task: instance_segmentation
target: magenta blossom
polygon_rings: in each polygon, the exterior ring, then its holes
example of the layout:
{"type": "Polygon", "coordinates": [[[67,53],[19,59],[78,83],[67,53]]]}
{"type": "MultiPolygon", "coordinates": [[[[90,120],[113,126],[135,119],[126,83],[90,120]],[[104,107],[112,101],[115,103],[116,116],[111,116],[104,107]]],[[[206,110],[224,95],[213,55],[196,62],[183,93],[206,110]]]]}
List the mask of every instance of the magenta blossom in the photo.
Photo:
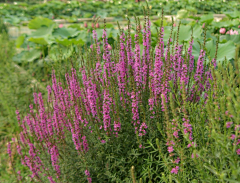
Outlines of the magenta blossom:
{"type": "Polygon", "coordinates": [[[233,123],[234,122],[227,122],[226,124],[226,128],[230,128],[233,123]]]}
{"type": "Polygon", "coordinates": [[[232,30],[232,29],[226,32],[228,33],[225,34],[234,35],[238,35],[239,34],[237,30],[232,30]]]}
{"type": "Polygon", "coordinates": [[[230,138],[231,138],[233,141],[236,137],[233,133],[230,138]]]}
{"type": "Polygon", "coordinates": [[[11,143],[9,142],[8,141],[7,152],[9,156],[10,158],[12,153],[11,150],[11,143]]]}
{"type": "Polygon", "coordinates": [[[193,160],[196,156],[196,158],[200,157],[196,154],[197,155],[192,154],[191,157],[193,160]]]}
{"type": "Polygon", "coordinates": [[[63,24],[59,24],[59,28],[62,28],[63,26],[63,24]]]}
{"type": "Polygon", "coordinates": [[[176,168],[172,168],[171,173],[177,174],[179,169],[179,166],[174,167],[176,168]]]}
{"type": "Polygon", "coordinates": [[[239,149],[236,151],[239,156],[240,154],[240,149],[239,149]]]}
{"type": "Polygon", "coordinates": [[[108,50],[112,50],[112,48],[110,44],[108,44],[108,50]]]}
{"type": "Polygon", "coordinates": [[[219,33],[221,34],[225,34],[226,30],[225,28],[220,28],[219,33]]]}
{"type": "Polygon", "coordinates": [[[179,157],[173,162],[177,164],[180,162],[180,158],[179,157]]]}
{"type": "Polygon", "coordinates": [[[169,146],[168,149],[169,154],[170,153],[174,151],[173,146],[169,146]]]}
{"type": "Polygon", "coordinates": [[[101,144],[102,142],[103,144],[107,142],[105,140],[101,140],[101,144]]]}

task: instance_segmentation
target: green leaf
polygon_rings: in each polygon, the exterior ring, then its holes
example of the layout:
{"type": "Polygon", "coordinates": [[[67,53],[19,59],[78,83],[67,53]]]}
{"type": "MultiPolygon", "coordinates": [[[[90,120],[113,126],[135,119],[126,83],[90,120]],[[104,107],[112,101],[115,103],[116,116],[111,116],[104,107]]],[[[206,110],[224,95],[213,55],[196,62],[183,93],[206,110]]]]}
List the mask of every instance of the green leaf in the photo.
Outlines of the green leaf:
{"type": "Polygon", "coordinates": [[[103,29],[97,29],[96,31],[97,35],[97,39],[100,39],[101,38],[103,33],[103,29]]]}
{"type": "Polygon", "coordinates": [[[22,62],[22,57],[29,51],[23,51],[13,56],[12,60],[15,62],[20,63],[22,62]]]}
{"type": "Polygon", "coordinates": [[[240,35],[231,35],[227,34],[229,35],[224,35],[220,36],[220,42],[223,42],[224,40],[229,41],[230,40],[237,44],[240,44],[240,35]]]}
{"type": "Polygon", "coordinates": [[[189,12],[187,10],[183,9],[182,9],[178,11],[177,14],[176,18],[179,19],[187,18],[189,14],[189,12]]]}
{"type": "Polygon", "coordinates": [[[16,47],[19,48],[20,48],[23,43],[24,43],[25,35],[22,34],[22,35],[17,38],[16,43],[16,47]]]}
{"type": "Polygon", "coordinates": [[[91,18],[93,15],[90,13],[84,13],[84,18],[91,18]]]}
{"type": "Polygon", "coordinates": [[[78,40],[74,39],[64,39],[62,40],[56,39],[56,42],[61,44],[65,46],[76,45],[82,45],[82,46],[86,43],[81,39],[78,40]]]}
{"type": "Polygon", "coordinates": [[[31,37],[27,40],[38,44],[45,45],[51,44],[54,42],[46,37],[40,38],[38,38],[31,37]]]}
{"type": "Polygon", "coordinates": [[[230,21],[228,19],[228,21],[214,22],[216,21],[212,22],[212,26],[217,27],[215,28],[219,28],[226,27],[226,28],[238,25],[239,23],[240,22],[236,19],[230,21]]]}
{"type": "Polygon", "coordinates": [[[229,60],[235,57],[235,50],[236,48],[233,41],[228,41],[228,42],[223,44],[219,44],[218,48],[217,61],[221,62],[225,60],[225,56],[227,60],[229,60]]]}
{"type": "Polygon", "coordinates": [[[52,46],[51,47],[49,52],[49,56],[52,60],[57,61],[60,59],[66,59],[70,57],[72,55],[73,47],[67,47],[58,45],[54,45],[52,46]]]}
{"type": "Polygon", "coordinates": [[[36,49],[32,49],[34,50],[30,50],[30,51],[25,53],[22,57],[21,59],[22,61],[26,61],[31,62],[39,58],[40,58],[41,55],[41,51],[36,49]]]}
{"type": "Polygon", "coordinates": [[[208,14],[206,15],[202,15],[200,19],[200,23],[205,23],[210,24],[214,19],[213,14],[208,14]]]}
{"type": "Polygon", "coordinates": [[[59,36],[63,38],[68,38],[77,36],[80,32],[80,31],[75,28],[70,28],[62,27],[64,28],[60,28],[56,29],[53,33],[53,37],[54,36],[58,37],[59,36]]]}
{"type": "Polygon", "coordinates": [[[72,28],[76,29],[80,31],[80,30],[84,30],[86,29],[77,24],[73,24],[69,26],[68,27],[68,28],[72,28]]]}
{"type": "Polygon", "coordinates": [[[39,44],[43,45],[52,44],[54,42],[54,38],[52,37],[52,33],[54,25],[53,24],[49,27],[41,27],[34,32],[30,35],[28,41],[29,41],[39,44]]]}
{"type": "Polygon", "coordinates": [[[52,25],[53,24],[55,23],[51,20],[47,18],[41,17],[37,17],[33,19],[29,22],[28,27],[30,29],[38,29],[43,26],[47,26],[48,27],[52,25]]]}
{"type": "Polygon", "coordinates": [[[239,181],[231,179],[225,178],[223,179],[230,183],[239,183],[239,181]]]}
{"type": "Polygon", "coordinates": [[[51,25],[50,27],[41,27],[32,33],[29,37],[35,37],[36,38],[45,37],[52,34],[53,28],[55,26],[51,25]]]}
{"type": "MultiPolygon", "coordinates": [[[[221,62],[220,63],[224,61],[226,56],[227,61],[233,58],[234,58],[235,54],[235,50],[236,48],[233,42],[234,41],[228,41],[228,42],[221,44],[218,45],[217,60],[217,62],[221,62]]],[[[207,41],[206,44],[207,51],[212,60],[213,57],[214,59],[216,49],[216,45],[215,41],[211,39],[212,40],[207,41]]],[[[196,40],[193,44],[193,54],[196,60],[199,56],[200,52],[200,46],[196,40]]],[[[208,58],[207,61],[209,61],[208,58]]]]}
{"type": "Polygon", "coordinates": [[[191,27],[187,25],[185,26],[186,25],[182,25],[180,26],[179,35],[179,41],[189,41],[191,38],[191,27]]]}
{"type": "Polygon", "coordinates": [[[102,10],[98,10],[98,13],[97,11],[96,15],[101,17],[102,18],[106,18],[108,14],[107,11],[102,10]]]}
{"type": "MultiPolygon", "coordinates": [[[[161,19],[158,20],[152,23],[155,25],[159,27],[160,27],[161,23],[161,19]]],[[[168,24],[166,20],[163,20],[163,26],[167,26],[167,24],[168,24]]]]}
{"type": "MultiPolygon", "coordinates": [[[[78,40],[81,39],[82,41],[87,42],[88,33],[85,31],[80,31],[80,34],[74,39],[78,40]]],[[[99,30],[98,28],[97,30],[99,30]]],[[[99,35],[98,34],[98,36],[99,36],[99,35]]],[[[102,36],[102,35],[101,34],[101,36],[102,36]]]]}
{"type": "Polygon", "coordinates": [[[193,37],[196,38],[200,38],[203,31],[202,26],[198,25],[195,25],[193,28],[193,37]]]}
{"type": "Polygon", "coordinates": [[[224,14],[228,17],[232,19],[236,18],[240,18],[240,11],[236,11],[236,10],[233,12],[225,12],[224,14]]]}

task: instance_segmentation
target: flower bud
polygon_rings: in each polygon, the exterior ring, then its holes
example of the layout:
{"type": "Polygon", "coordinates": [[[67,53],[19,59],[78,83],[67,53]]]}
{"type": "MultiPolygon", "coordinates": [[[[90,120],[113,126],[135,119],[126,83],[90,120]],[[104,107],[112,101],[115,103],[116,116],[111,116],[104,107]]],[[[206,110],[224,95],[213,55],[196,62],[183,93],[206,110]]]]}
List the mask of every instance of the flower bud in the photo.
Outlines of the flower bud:
{"type": "Polygon", "coordinates": [[[96,28],[99,28],[100,27],[98,22],[96,25],[96,28]]]}
{"type": "Polygon", "coordinates": [[[112,50],[112,48],[110,44],[108,44],[108,50],[112,50]]]}
{"type": "Polygon", "coordinates": [[[141,24],[137,26],[137,29],[140,30],[142,29],[141,24]]]}
{"type": "Polygon", "coordinates": [[[219,33],[221,34],[225,34],[226,30],[225,28],[220,28],[219,33]]]}
{"type": "Polygon", "coordinates": [[[86,22],[84,22],[84,27],[87,28],[88,26],[86,22]]]}

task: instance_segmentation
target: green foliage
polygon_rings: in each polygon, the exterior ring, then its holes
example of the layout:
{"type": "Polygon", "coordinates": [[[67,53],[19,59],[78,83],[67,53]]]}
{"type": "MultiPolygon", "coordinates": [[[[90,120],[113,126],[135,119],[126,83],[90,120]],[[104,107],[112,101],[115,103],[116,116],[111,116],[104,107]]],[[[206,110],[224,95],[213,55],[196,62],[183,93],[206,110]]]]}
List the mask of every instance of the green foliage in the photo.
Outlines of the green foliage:
{"type": "MultiPolygon", "coordinates": [[[[177,83],[171,86],[168,103],[163,102],[167,107],[164,113],[161,105],[155,106],[156,116],[152,118],[152,112],[149,108],[148,101],[150,95],[147,88],[142,98],[142,103],[138,105],[141,116],[141,120],[145,120],[149,128],[147,135],[141,138],[135,134],[132,125],[131,102],[123,105],[127,108],[122,107],[122,101],[116,101],[116,111],[122,124],[122,130],[118,137],[112,136],[110,137],[104,133],[91,132],[95,130],[98,132],[99,126],[93,119],[86,115],[91,128],[84,128],[84,134],[88,140],[89,150],[86,154],[77,152],[73,143],[71,133],[67,130],[64,138],[56,142],[60,153],[59,164],[61,168],[61,182],[86,182],[86,176],[84,172],[87,166],[93,182],[164,182],[168,183],[207,182],[240,182],[240,167],[239,156],[236,152],[239,147],[237,140],[239,136],[240,103],[239,76],[240,60],[238,56],[239,50],[235,52],[236,45],[240,43],[239,35],[222,35],[219,40],[217,56],[218,68],[212,68],[213,78],[209,83],[210,89],[202,94],[207,94],[207,99],[202,95],[200,101],[195,103],[185,100],[184,86],[177,83]],[[175,140],[174,152],[170,154],[167,150],[168,134],[174,131],[165,127],[169,125],[174,129],[173,122],[178,126],[180,137],[175,140]],[[195,145],[188,147],[190,137],[184,133],[184,123],[186,116],[190,121],[195,145]],[[178,165],[180,169],[177,174],[171,173],[171,169],[178,165]],[[178,156],[182,160],[178,163],[174,162],[178,156]],[[231,126],[227,127],[228,122],[232,122],[231,126]],[[145,147],[139,148],[139,143],[145,147]],[[232,139],[232,134],[237,137],[232,139]]],[[[15,115],[16,107],[24,115],[27,110],[36,81],[31,75],[36,75],[38,84],[37,88],[44,92],[47,84],[40,79],[50,80],[51,67],[54,66],[60,81],[63,81],[65,72],[69,72],[72,65],[77,69],[84,65],[87,69],[89,78],[91,67],[95,67],[96,51],[82,46],[92,44],[89,34],[77,27],[58,28],[48,20],[40,26],[35,21],[42,20],[37,18],[32,22],[31,27],[37,30],[29,36],[25,35],[20,36],[16,42],[16,46],[25,50],[13,58],[16,62],[12,62],[14,42],[8,40],[7,36],[1,36],[0,45],[1,66],[0,73],[0,102],[1,133],[2,150],[6,151],[6,139],[19,131],[15,115]]],[[[177,27],[173,28],[173,34],[178,35],[178,40],[186,45],[191,39],[192,28],[194,41],[193,54],[197,60],[201,48],[206,49],[206,61],[211,65],[209,61],[215,56],[217,40],[210,31],[206,31],[206,40],[202,38],[204,34],[201,24],[188,22],[179,28],[177,33],[177,27]],[[207,43],[204,47],[196,41],[207,43]]],[[[12,173],[21,170],[24,182],[31,182],[28,169],[21,166],[15,150],[12,161],[15,165],[14,172],[5,153],[0,155],[3,162],[0,166],[0,181],[13,183],[16,176],[12,173]],[[8,176],[6,172],[7,168],[12,176],[8,176]]],[[[50,174],[57,181],[56,173],[51,164],[51,158],[50,154],[41,153],[41,159],[48,170],[46,175],[41,177],[43,182],[47,182],[50,174]]],[[[118,88],[116,81],[111,81],[111,93],[119,99],[118,88]]],[[[117,32],[109,25],[108,33],[110,40],[117,40],[117,32]]],[[[155,27],[151,29],[154,48],[157,43],[158,34],[155,27]]],[[[201,23],[212,23],[212,15],[207,15],[199,19],[201,23]]],[[[30,139],[38,149],[44,149],[33,134],[30,139]]],[[[164,36],[165,44],[171,33],[171,27],[165,27],[164,36]]],[[[118,59],[120,53],[112,49],[112,59],[118,59]]],[[[221,21],[215,28],[221,28],[228,21],[221,21]]],[[[72,120],[73,107],[66,116],[72,120]]],[[[97,29],[98,38],[101,38],[102,30],[97,29]]],[[[78,81],[82,80],[81,73],[77,73],[78,81]]],[[[233,20],[231,26],[236,26],[238,22],[233,20]]],[[[76,10],[73,15],[78,15],[82,12],[76,10]]],[[[11,140],[12,145],[16,147],[17,143],[11,140]]],[[[160,26],[161,21],[154,24],[160,26]]],[[[82,101],[77,101],[80,106],[82,101]]],[[[111,115],[116,115],[114,110],[111,115]]],[[[15,136],[15,141],[20,142],[15,136]]],[[[56,3],[59,7],[62,3],[56,3]]],[[[134,28],[131,36],[134,36],[134,28]]],[[[51,110],[52,106],[46,106],[51,110]]],[[[139,42],[142,43],[142,36],[139,42]]]]}
{"type": "MultiPolygon", "coordinates": [[[[51,19],[65,19],[71,22],[75,22],[79,18],[91,18],[94,16],[99,16],[103,18],[107,17],[124,18],[126,14],[130,16],[136,15],[138,16],[143,14],[142,9],[138,7],[146,6],[145,2],[141,2],[137,3],[133,0],[125,1],[126,0],[114,1],[93,1],[89,0],[85,2],[69,1],[65,3],[58,1],[50,1],[46,3],[40,4],[31,5],[30,3],[4,4],[0,4],[1,11],[0,14],[4,19],[4,22],[7,22],[11,24],[16,25],[24,21],[40,16],[51,19]]],[[[227,11],[227,15],[232,18],[238,17],[239,15],[235,10],[240,11],[240,5],[238,1],[232,1],[223,3],[222,0],[207,1],[191,0],[186,1],[182,0],[179,2],[172,0],[167,1],[165,0],[152,0],[148,2],[151,11],[151,15],[161,15],[161,9],[164,8],[164,12],[169,15],[174,15],[178,14],[179,17],[184,18],[188,14],[192,15],[195,14],[205,14],[211,12],[211,13],[220,14],[227,11]]]]}

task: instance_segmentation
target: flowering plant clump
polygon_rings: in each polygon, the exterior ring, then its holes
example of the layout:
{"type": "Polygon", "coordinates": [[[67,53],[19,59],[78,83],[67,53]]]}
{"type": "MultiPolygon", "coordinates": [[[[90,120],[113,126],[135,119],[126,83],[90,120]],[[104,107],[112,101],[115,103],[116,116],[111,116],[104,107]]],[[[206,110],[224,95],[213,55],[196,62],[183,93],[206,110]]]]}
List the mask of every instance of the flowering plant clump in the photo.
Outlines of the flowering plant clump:
{"type": "MultiPolygon", "coordinates": [[[[166,46],[163,41],[164,27],[160,25],[157,47],[152,49],[151,42],[151,23],[147,17],[141,32],[137,21],[137,29],[133,40],[130,34],[130,23],[126,32],[120,29],[119,42],[112,47],[109,46],[106,30],[103,31],[102,39],[103,49],[101,50],[96,31],[92,31],[94,43],[82,59],[80,69],[72,68],[71,72],[65,74],[65,81],[59,82],[56,77],[55,70],[52,74],[52,85],[47,87],[48,98],[45,103],[41,93],[34,93],[34,104],[30,106],[29,114],[22,118],[17,110],[18,123],[21,128],[18,141],[15,143],[23,165],[29,169],[30,175],[30,180],[37,182],[113,182],[130,181],[129,171],[131,167],[135,165],[135,172],[132,172],[132,179],[136,182],[135,177],[148,182],[183,182],[203,180],[207,182],[222,179],[240,180],[239,174],[236,169],[240,165],[235,161],[239,156],[239,114],[235,110],[239,109],[239,104],[233,105],[230,101],[239,101],[239,91],[237,88],[235,94],[238,98],[234,99],[225,95],[230,93],[235,84],[224,91],[228,83],[223,81],[219,86],[219,76],[213,70],[217,65],[217,57],[213,58],[212,63],[206,64],[207,54],[204,43],[199,57],[195,62],[192,52],[193,38],[190,42],[188,48],[178,43],[178,35],[171,35],[166,46]],[[224,143],[228,145],[225,149],[219,152],[219,148],[224,143]],[[218,167],[214,166],[216,162],[225,164],[218,167]],[[143,50],[140,44],[140,35],[143,40],[143,50]],[[231,159],[224,158],[231,152],[231,159]],[[214,152],[219,153],[216,160],[214,152]],[[227,168],[232,171],[224,173],[227,168]],[[213,158],[212,162],[207,160],[213,158]]],[[[11,157],[10,144],[8,152],[11,157]]],[[[226,77],[230,73],[225,73],[226,77]]],[[[25,178],[21,177],[21,181],[25,178]]]]}

